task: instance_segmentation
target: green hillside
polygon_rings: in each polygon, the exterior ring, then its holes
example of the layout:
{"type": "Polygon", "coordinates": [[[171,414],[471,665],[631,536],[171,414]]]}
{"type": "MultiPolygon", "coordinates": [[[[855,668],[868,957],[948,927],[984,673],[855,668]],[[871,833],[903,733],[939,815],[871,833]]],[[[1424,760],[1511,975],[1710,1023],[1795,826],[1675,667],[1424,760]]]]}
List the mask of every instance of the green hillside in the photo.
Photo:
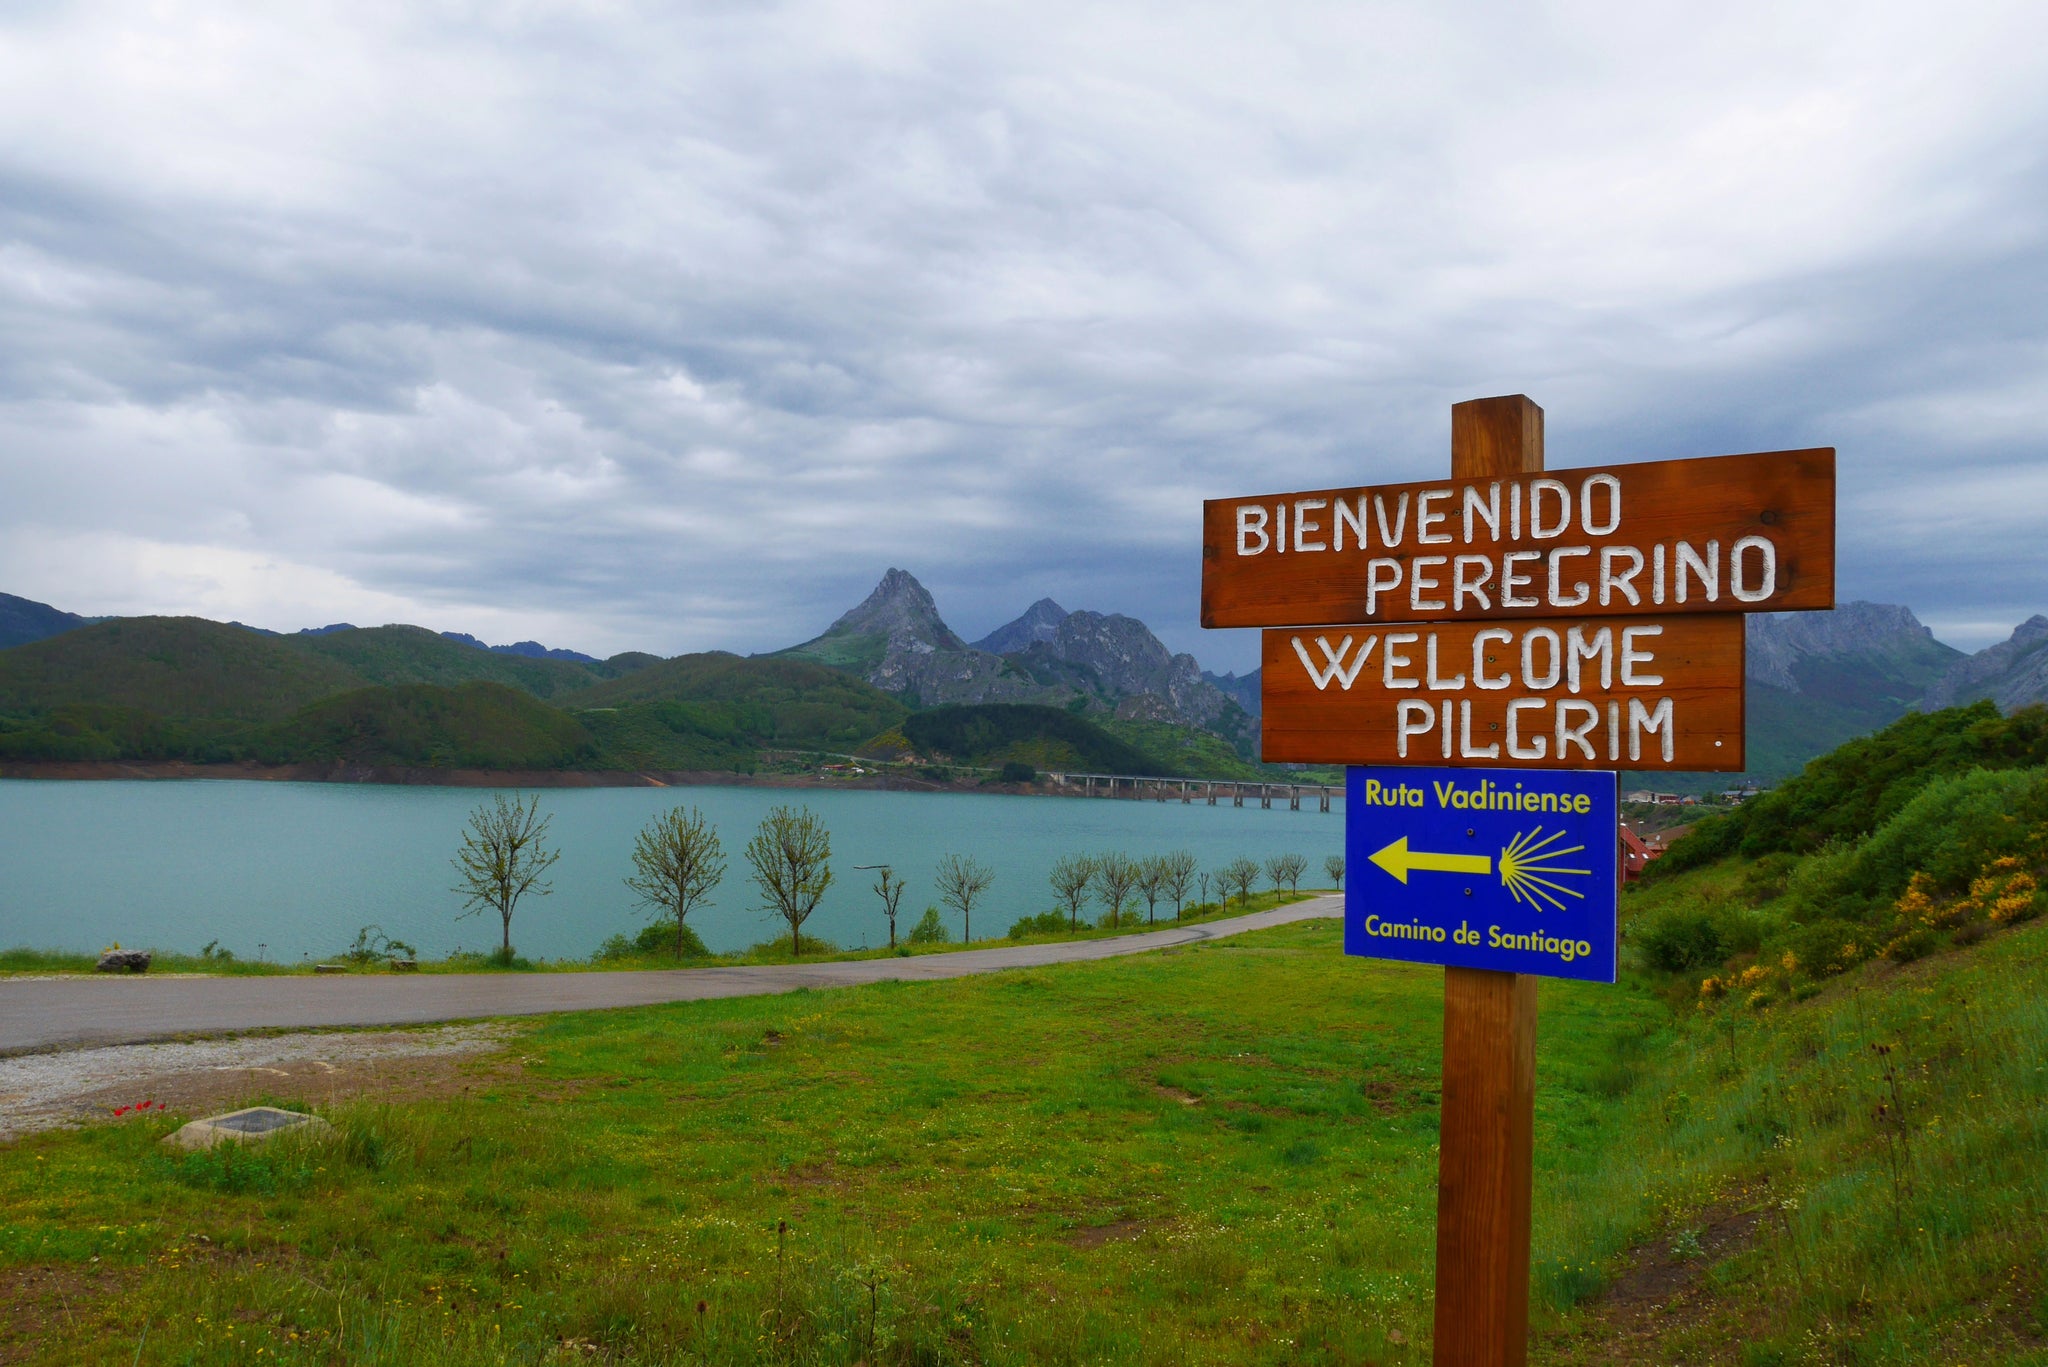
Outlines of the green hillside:
{"type": "Polygon", "coordinates": [[[1067,770],[1117,774],[1175,776],[1184,770],[1162,767],[1161,759],[1119,739],[1087,719],[1063,709],[1027,704],[985,704],[936,708],[907,717],[899,730],[916,751],[962,764],[991,767],[1019,761],[1041,770],[1067,770]]]}
{"type": "Polygon", "coordinates": [[[529,658],[481,650],[412,625],[389,625],[372,628],[358,628],[320,635],[282,638],[294,649],[338,663],[366,683],[382,685],[433,684],[450,687],[473,681],[496,682],[544,699],[593,685],[613,672],[568,661],[529,658]]]}
{"type": "Polygon", "coordinates": [[[247,746],[252,757],[275,763],[345,762],[362,764],[491,769],[544,769],[568,767],[595,755],[593,736],[570,716],[502,683],[470,682],[451,689],[426,683],[360,689],[316,702],[287,721],[266,729],[247,746]]]}
{"type": "Polygon", "coordinates": [[[557,705],[580,711],[609,708],[625,713],[646,705],[669,704],[668,710],[645,714],[673,734],[692,734],[722,744],[739,740],[770,748],[844,750],[902,721],[908,711],[899,701],[842,672],[810,662],[780,657],[744,658],[720,652],[677,657],[554,699],[557,705]]]}
{"type": "Polygon", "coordinates": [[[125,708],[179,721],[269,722],[283,719],[318,698],[361,686],[363,679],[342,662],[295,648],[282,640],[198,618],[139,617],[115,619],[0,651],[0,716],[24,718],[79,704],[125,708]]]}

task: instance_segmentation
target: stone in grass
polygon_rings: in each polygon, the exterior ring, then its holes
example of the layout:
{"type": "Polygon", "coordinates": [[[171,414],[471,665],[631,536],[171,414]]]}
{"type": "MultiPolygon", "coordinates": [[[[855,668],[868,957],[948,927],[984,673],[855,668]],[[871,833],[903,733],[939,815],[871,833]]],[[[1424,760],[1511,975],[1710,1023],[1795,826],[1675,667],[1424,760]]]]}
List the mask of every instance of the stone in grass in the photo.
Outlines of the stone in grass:
{"type": "Polygon", "coordinates": [[[319,1137],[331,1132],[330,1123],[316,1116],[264,1106],[257,1106],[192,1121],[164,1139],[165,1144],[189,1150],[210,1148],[222,1143],[248,1144],[265,1142],[283,1133],[298,1133],[308,1137],[319,1137]]]}
{"type": "Polygon", "coordinates": [[[116,972],[125,971],[135,973],[147,972],[153,961],[153,951],[115,950],[104,951],[96,963],[96,972],[116,972]]]}

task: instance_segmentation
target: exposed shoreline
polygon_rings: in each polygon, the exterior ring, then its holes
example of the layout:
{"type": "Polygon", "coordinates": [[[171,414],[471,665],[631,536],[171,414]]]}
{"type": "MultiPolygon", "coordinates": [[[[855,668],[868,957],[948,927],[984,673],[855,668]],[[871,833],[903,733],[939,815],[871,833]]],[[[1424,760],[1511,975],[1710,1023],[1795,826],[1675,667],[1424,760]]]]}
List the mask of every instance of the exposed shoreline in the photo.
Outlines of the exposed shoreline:
{"type": "Polygon", "coordinates": [[[0,779],[79,780],[221,780],[338,783],[479,788],[555,788],[731,786],[794,789],[841,789],[918,792],[966,792],[1048,796],[1060,790],[1046,785],[957,780],[941,782],[910,774],[880,772],[860,775],[752,774],[729,771],[618,770],[488,770],[352,764],[348,763],[271,765],[243,761],[209,764],[186,761],[14,761],[0,762],[0,779]]]}

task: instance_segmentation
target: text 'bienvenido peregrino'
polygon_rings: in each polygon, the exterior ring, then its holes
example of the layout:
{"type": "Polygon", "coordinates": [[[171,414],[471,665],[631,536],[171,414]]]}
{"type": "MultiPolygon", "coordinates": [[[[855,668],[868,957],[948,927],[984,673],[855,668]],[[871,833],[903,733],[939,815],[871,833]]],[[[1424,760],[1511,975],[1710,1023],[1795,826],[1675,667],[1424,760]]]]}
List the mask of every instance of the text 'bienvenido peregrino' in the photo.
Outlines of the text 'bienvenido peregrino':
{"type": "Polygon", "coordinates": [[[1620,534],[1624,522],[1623,485],[1618,475],[1601,471],[1572,481],[1547,477],[1340,496],[1312,496],[1234,504],[1235,554],[1240,557],[1331,554],[1362,555],[1365,617],[1378,616],[1383,597],[1406,612],[1460,615],[1495,611],[1664,606],[1703,603],[1763,604],[1777,593],[1780,555],[1773,538],[1757,532],[1730,539],[1592,542],[1620,534]],[[1557,542],[1536,550],[1529,543],[1557,542]]]}

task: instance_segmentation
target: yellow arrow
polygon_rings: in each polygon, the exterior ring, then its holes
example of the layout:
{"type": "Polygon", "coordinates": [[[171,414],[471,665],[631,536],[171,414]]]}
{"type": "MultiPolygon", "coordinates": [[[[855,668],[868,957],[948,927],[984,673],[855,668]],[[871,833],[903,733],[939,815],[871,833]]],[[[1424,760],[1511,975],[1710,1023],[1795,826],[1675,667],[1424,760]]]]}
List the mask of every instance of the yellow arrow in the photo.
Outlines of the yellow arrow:
{"type": "Polygon", "coordinates": [[[1413,852],[1409,850],[1405,835],[1370,856],[1370,861],[1406,885],[1410,871],[1432,871],[1486,875],[1492,872],[1491,856],[1413,852]]]}

